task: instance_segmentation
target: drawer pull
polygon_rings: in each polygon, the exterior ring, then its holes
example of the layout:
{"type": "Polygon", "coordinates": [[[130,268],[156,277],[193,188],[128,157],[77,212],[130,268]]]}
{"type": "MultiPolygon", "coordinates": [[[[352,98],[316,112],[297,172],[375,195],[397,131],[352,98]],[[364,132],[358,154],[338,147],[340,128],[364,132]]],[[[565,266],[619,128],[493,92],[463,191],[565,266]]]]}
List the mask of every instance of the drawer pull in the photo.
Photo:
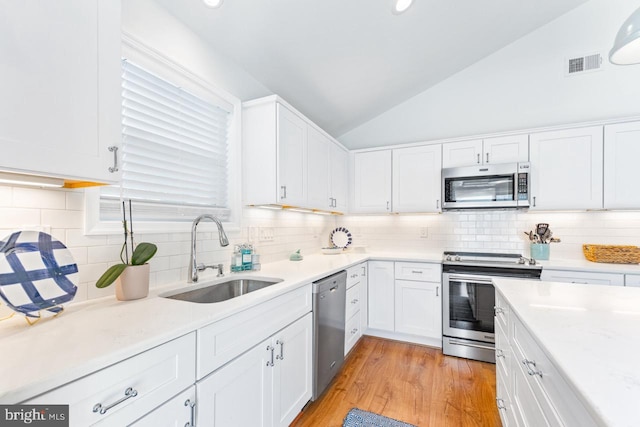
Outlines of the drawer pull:
{"type": "Polygon", "coordinates": [[[500,410],[505,410],[507,409],[505,403],[504,404],[504,399],[498,398],[496,399],[497,407],[500,410]]]}
{"type": "Polygon", "coordinates": [[[419,270],[412,270],[411,273],[414,274],[423,274],[423,271],[419,270]]]}
{"type": "Polygon", "coordinates": [[[357,304],[359,300],[357,299],[353,299],[351,302],[351,304],[357,304]]]}
{"type": "Polygon", "coordinates": [[[366,267],[364,266],[362,266],[362,274],[361,274],[363,277],[366,276],[366,267]]]}
{"type": "Polygon", "coordinates": [[[191,401],[190,399],[187,399],[184,404],[184,406],[188,406],[190,409],[190,423],[185,424],[185,427],[194,427],[196,426],[195,421],[195,411],[196,403],[191,401]]]}
{"type": "Polygon", "coordinates": [[[109,405],[104,406],[100,403],[94,405],[93,410],[94,414],[98,412],[102,415],[106,414],[108,410],[109,410],[123,402],[129,399],[138,396],[138,391],[130,387],[124,391],[124,397],[109,405]]]}
{"type": "Polygon", "coordinates": [[[504,308],[500,307],[494,306],[494,315],[503,314],[504,312],[504,308]]]}
{"type": "Polygon", "coordinates": [[[496,358],[505,357],[504,351],[501,349],[496,349],[496,358]]]}
{"type": "Polygon", "coordinates": [[[526,367],[528,375],[532,376],[539,375],[542,379],[543,375],[541,371],[537,369],[535,361],[524,359],[522,362],[525,367],[526,367]]]}
{"type": "Polygon", "coordinates": [[[354,335],[359,331],[357,330],[359,329],[355,328],[351,330],[351,334],[354,335]]]}

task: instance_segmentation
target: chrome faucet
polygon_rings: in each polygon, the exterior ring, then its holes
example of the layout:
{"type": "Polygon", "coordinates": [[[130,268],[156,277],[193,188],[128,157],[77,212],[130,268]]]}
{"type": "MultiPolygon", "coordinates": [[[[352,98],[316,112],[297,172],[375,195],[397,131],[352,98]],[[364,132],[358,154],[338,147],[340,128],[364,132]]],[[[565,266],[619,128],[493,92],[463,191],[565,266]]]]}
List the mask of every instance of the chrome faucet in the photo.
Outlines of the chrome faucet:
{"type": "Polygon", "coordinates": [[[222,264],[214,265],[209,265],[207,266],[202,263],[198,264],[196,260],[196,249],[197,235],[196,233],[198,224],[204,219],[210,220],[216,223],[219,235],[219,242],[222,247],[225,247],[229,245],[228,239],[221,223],[219,219],[209,214],[205,214],[197,217],[192,223],[191,238],[191,254],[190,258],[188,283],[198,282],[198,272],[210,268],[218,269],[218,273],[217,277],[223,277],[222,264]]]}

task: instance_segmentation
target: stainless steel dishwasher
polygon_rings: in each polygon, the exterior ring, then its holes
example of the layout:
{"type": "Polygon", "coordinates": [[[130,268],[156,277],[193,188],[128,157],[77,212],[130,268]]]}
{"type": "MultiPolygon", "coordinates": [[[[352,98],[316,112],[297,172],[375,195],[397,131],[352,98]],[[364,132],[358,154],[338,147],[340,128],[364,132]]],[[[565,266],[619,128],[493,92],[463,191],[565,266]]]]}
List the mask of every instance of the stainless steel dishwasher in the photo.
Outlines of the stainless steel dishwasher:
{"type": "Polygon", "coordinates": [[[312,399],[316,400],[323,392],[343,365],[344,359],[345,318],[346,282],[346,270],[335,274],[313,283],[314,343],[313,354],[314,371],[313,380],[313,394],[312,399]]]}

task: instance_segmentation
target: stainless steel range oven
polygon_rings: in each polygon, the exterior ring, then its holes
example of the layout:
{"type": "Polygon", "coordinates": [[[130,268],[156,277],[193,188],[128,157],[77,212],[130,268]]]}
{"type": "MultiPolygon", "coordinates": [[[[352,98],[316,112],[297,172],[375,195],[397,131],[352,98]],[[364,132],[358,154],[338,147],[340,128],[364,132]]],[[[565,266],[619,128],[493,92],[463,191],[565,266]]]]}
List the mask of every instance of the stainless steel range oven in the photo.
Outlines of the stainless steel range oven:
{"type": "Polygon", "coordinates": [[[443,262],[443,354],[495,363],[495,344],[494,321],[495,294],[492,277],[498,276],[531,279],[539,279],[543,268],[518,254],[481,253],[465,252],[445,252],[443,262]]]}

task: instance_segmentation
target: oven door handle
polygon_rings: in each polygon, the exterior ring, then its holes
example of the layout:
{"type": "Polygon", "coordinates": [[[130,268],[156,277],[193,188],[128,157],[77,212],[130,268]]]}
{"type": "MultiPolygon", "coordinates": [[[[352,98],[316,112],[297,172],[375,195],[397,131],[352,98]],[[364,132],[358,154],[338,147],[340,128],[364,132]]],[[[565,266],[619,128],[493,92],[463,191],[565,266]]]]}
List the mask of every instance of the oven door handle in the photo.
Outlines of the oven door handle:
{"type": "Polygon", "coordinates": [[[493,284],[493,282],[491,278],[486,276],[464,275],[457,275],[453,274],[455,275],[449,275],[448,278],[451,282],[451,280],[456,281],[472,281],[476,283],[480,283],[493,284]]]}
{"type": "Polygon", "coordinates": [[[480,344],[473,344],[466,342],[459,341],[454,339],[449,339],[449,343],[453,345],[456,345],[470,347],[488,350],[495,351],[495,347],[479,345],[480,344]]]}

